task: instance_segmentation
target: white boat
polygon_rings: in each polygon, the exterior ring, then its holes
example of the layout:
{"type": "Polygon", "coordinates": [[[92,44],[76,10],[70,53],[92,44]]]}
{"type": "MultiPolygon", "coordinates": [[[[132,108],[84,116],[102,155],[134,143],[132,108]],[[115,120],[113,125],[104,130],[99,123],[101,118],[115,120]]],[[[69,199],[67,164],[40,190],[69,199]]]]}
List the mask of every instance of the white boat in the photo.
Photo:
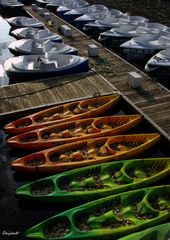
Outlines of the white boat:
{"type": "Polygon", "coordinates": [[[44,55],[27,55],[15,57],[10,58],[4,62],[4,68],[7,73],[7,74],[10,79],[10,81],[28,81],[33,80],[58,76],[78,73],[83,72],[85,72],[89,70],[88,63],[88,58],[73,55],[61,54],[51,53],[47,53],[44,55]]]}
{"type": "Polygon", "coordinates": [[[11,30],[11,35],[12,35],[18,39],[34,39],[40,41],[38,40],[43,41],[50,40],[56,42],[62,42],[62,37],[58,34],[54,33],[47,29],[46,28],[41,30],[37,28],[27,27],[25,28],[19,28],[12,31],[11,30]]]}
{"type": "Polygon", "coordinates": [[[120,18],[125,19],[127,18],[127,15],[122,13],[122,12],[116,9],[112,9],[108,11],[106,17],[103,19],[99,19],[93,22],[89,22],[85,24],[84,23],[83,31],[87,33],[87,34],[96,35],[105,30],[111,29],[117,21],[119,21],[120,18]]]}
{"type": "Polygon", "coordinates": [[[169,79],[170,75],[170,38],[169,40],[169,48],[167,48],[164,50],[163,50],[156,54],[152,57],[149,60],[145,66],[145,71],[149,73],[151,76],[155,76],[160,78],[160,77],[164,78],[168,77],[169,79]]]}
{"type": "Polygon", "coordinates": [[[120,47],[122,50],[122,54],[126,59],[131,60],[141,60],[150,58],[153,55],[159,51],[164,49],[170,46],[170,28],[168,28],[167,31],[163,30],[158,33],[144,33],[137,37],[135,37],[128,41],[120,45],[120,47]]]}
{"type": "Polygon", "coordinates": [[[51,53],[59,53],[76,55],[78,54],[78,50],[75,48],[66,44],[61,43],[53,42],[49,40],[43,41],[42,40],[40,41],[32,39],[20,39],[9,44],[8,49],[15,55],[28,55],[45,54],[46,52],[51,53]]]}
{"type": "Polygon", "coordinates": [[[87,14],[83,14],[83,15],[79,17],[74,20],[74,24],[77,28],[82,29],[83,29],[84,25],[90,22],[94,22],[96,20],[104,20],[109,14],[110,16],[110,12],[107,7],[103,6],[102,6],[100,11],[88,13],[87,14]]]}
{"type": "Polygon", "coordinates": [[[24,4],[23,4],[17,0],[0,0],[0,7],[2,7],[2,8],[10,10],[10,9],[13,10],[18,10],[19,8],[19,10],[23,8],[24,4]]]}
{"type": "MultiPolygon", "coordinates": [[[[55,13],[57,12],[55,11],[59,8],[57,7],[63,6],[70,3],[70,0],[48,0],[48,2],[46,4],[46,8],[49,9],[49,10],[54,12],[55,13]]],[[[40,1],[45,1],[43,0],[37,0],[40,1]]]]}
{"type": "Polygon", "coordinates": [[[35,4],[36,4],[41,7],[45,7],[49,4],[58,4],[56,5],[60,6],[60,4],[63,4],[61,3],[67,0],[35,0],[35,4]]]}
{"type": "Polygon", "coordinates": [[[143,30],[144,32],[144,27],[146,27],[148,21],[149,20],[145,18],[140,16],[130,16],[126,15],[123,19],[122,16],[117,22],[113,22],[112,24],[113,28],[104,32],[100,33],[98,40],[103,43],[106,44],[117,46],[130,39],[135,36],[137,36],[142,33],[143,30]]]}
{"type": "Polygon", "coordinates": [[[73,9],[76,9],[83,8],[89,5],[89,3],[84,0],[77,0],[79,1],[75,0],[71,0],[70,2],[66,3],[65,4],[58,7],[57,10],[57,15],[61,17],[63,17],[64,14],[69,11],[73,9]]]}
{"type": "Polygon", "coordinates": [[[14,17],[6,19],[7,21],[11,26],[16,28],[17,26],[17,28],[22,27],[29,27],[42,28],[44,27],[44,23],[43,23],[35,18],[28,17],[22,16],[16,16],[18,17],[14,17]]]}
{"type": "Polygon", "coordinates": [[[77,18],[85,14],[96,13],[100,13],[101,11],[105,11],[106,9],[109,10],[104,5],[98,4],[92,4],[94,5],[90,5],[86,7],[82,7],[78,9],[73,9],[65,13],[63,16],[64,19],[69,22],[72,22],[77,18]]]}

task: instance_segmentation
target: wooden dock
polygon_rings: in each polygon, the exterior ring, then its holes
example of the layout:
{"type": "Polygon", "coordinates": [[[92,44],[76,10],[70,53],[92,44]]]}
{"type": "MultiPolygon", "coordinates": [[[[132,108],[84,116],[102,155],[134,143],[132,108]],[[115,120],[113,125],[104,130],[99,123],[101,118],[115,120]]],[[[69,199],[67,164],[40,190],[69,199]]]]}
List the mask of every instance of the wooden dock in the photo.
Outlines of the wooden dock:
{"type": "Polygon", "coordinates": [[[51,104],[75,98],[81,98],[93,95],[96,92],[100,92],[100,94],[110,93],[114,91],[120,91],[121,95],[131,104],[136,108],[151,122],[155,125],[158,130],[160,130],[170,141],[170,123],[169,119],[170,113],[170,91],[159,84],[155,82],[145,74],[115,54],[101,46],[101,45],[63,20],[53,14],[52,17],[53,26],[48,26],[43,17],[39,16],[37,12],[32,11],[31,7],[26,7],[26,11],[40,20],[44,22],[51,31],[61,34],[58,30],[62,24],[68,24],[72,29],[72,37],[66,37],[62,35],[64,43],[74,46],[78,49],[80,56],[88,56],[88,45],[94,43],[99,46],[99,56],[96,58],[90,58],[90,62],[95,63],[97,73],[88,73],[81,75],[69,77],[62,77],[62,83],[67,82],[66,84],[58,85],[57,78],[33,82],[28,82],[0,88],[0,98],[1,102],[0,111],[0,116],[17,111],[51,104]],[[135,71],[144,77],[143,78],[141,88],[135,89],[128,88],[127,80],[127,76],[130,71],[135,71]],[[106,62],[105,67],[112,65],[112,71],[109,72],[101,71],[102,62],[106,62]]]}
{"type": "Polygon", "coordinates": [[[70,76],[47,79],[36,81],[15,84],[3,87],[0,87],[0,114],[1,120],[3,117],[7,119],[7,116],[13,115],[13,113],[18,113],[24,111],[28,111],[49,106],[53,105],[60,103],[64,101],[69,101],[73,99],[77,99],[91,97],[97,94],[104,95],[111,94],[115,92],[110,85],[106,82],[98,75],[94,72],[90,71],[92,72],[81,74],[77,74],[70,76]]]}

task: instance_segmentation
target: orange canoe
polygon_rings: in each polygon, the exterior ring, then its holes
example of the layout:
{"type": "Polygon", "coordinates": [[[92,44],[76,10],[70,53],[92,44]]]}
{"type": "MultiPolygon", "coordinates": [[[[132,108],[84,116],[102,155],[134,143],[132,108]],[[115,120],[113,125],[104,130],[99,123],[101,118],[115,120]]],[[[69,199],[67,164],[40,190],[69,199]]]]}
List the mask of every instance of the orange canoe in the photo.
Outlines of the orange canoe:
{"type": "Polygon", "coordinates": [[[122,116],[111,116],[96,118],[91,118],[79,120],[48,126],[43,128],[28,132],[9,138],[7,142],[9,147],[15,147],[19,148],[35,150],[39,150],[57,146],[67,143],[72,142],[93,138],[115,135],[120,134],[128,130],[138,124],[143,118],[139,115],[124,115],[122,116]]]}
{"type": "Polygon", "coordinates": [[[102,115],[103,113],[111,108],[119,101],[120,97],[119,95],[108,95],[110,96],[95,97],[88,99],[77,101],[72,102],[50,108],[19,119],[6,125],[4,128],[5,132],[11,134],[18,134],[40,128],[50,125],[60,123],[66,122],[79,119],[93,117],[102,115]]]}
{"type": "Polygon", "coordinates": [[[152,134],[143,134],[123,135],[111,137],[105,137],[87,140],[77,142],[73,143],[64,144],[64,145],[44,150],[24,157],[13,161],[12,164],[12,168],[17,171],[29,172],[36,173],[54,173],[59,171],[63,171],[74,168],[79,167],[101,163],[114,160],[125,159],[130,158],[148,149],[156,143],[160,138],[159,134],[154,133],[152,134]]]}

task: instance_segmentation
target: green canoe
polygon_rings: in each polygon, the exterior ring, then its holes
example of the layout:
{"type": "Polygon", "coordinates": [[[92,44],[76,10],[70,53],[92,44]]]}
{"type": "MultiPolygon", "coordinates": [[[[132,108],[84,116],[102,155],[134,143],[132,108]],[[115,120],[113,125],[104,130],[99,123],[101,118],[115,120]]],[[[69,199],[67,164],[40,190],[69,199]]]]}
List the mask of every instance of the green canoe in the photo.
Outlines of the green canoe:
{"type": "Polygon", "coordinates": [[[170,174],[170,158],[152,158],[148,159],[144,159],[128,160],[122,161],[103,164],[94,165],[69,171],[45,178],[23,186],[18,188],[16,191],[17,198],[24,198],[28,199],[37,200],[58,202],[62,202],[81,201],[79,200],[88,201],[93,200],[93,199],[123,192],[148,186],[156,182],[170,174]]]}
{"type": "Polygon", "coordinates": [[[141,231],[137,233],[132,234],[117,240],[170,240],[170,223],[167,223],[163,224],[141,231]]]}
{"type": "Polygon", "coordinates": [[[68,239],[72,240],[83,239],[90,240],[95,239],[99,240],[112,239],[117,239],[124,236],[162,223],[169,219],[170,219],[170,184],[165,186],[159,186],[135,190],[99,199],[95,201],[84,204],[54,216],[27,230],[26,235],[27,238],[45,239],[53,239],[57,240],[68,239]]]}

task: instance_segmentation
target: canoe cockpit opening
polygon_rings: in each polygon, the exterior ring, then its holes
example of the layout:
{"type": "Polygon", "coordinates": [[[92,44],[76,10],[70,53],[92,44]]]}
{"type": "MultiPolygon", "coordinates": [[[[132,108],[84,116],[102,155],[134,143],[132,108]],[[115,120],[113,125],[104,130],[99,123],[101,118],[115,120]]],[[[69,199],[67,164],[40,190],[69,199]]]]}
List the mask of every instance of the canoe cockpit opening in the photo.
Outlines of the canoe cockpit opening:
{"type": "Polygon", "coordinates": [[[134,163],[133,162],[129,163],[125,166],[125,171],[126,173],[129,177],[134,179],[136,178],[140,179],[139,178],[143,179],[144,178],[151,177],[156,174],[159,173],[160,173],[160,171],[166,170],[166,169],[168,166],[168,162],[161,159],[157,160],[150,160],[144,161],[142,158],[141,160],[138,164],[138,166],[134,165],[134,163]]]}
{"type": "Polygon", "coordinates": [[[54,182],[51,180],[41,180],[43,181],[36,182],[31,185],[31,187],[30,191],[33,196],[37,196],[37,197],[39,196],[52,194],[54,191],[55,185],[54,187],[54,182]]]}
{"type": "Polygon", "coordinates": [[[32,122],[31,118],[25,118],[21,119],[18,119],[15,124],[15,127],[18,128],[23,128],[28,126],[32,124],[32,122]]]}
{"type": "Polygon", "coordinates": [[[161,211],[167,210],[168,212],[170,209],[170,192],[168,187],[167,189],[165,185],[163,189],[161,190],[163,191],[157,191],[156,189],[152,191],[152,192],[148,194],[147,199],[147,200],[149,204],[154,210],[161,211]]]}
{"type": "Polygon", "coordinates": [[[25,164],[26,166],[33,167],[37,167],[41,165],[45,164],[46,160],[45,161],[45,156],[42,154],[36,154],[32,155],[31,159],[26,159],[25,164]]]}
{"type": "Polygon", "coordinates": [[[66,217],[57,217],[48,223],[44,224],[43,227],[43,234],[45,238],[50,239],[59,239],[64,238],[69,234],[71,230],[70,229],[71,225],[69,219],[66,217]]]}
{"type": "Polygon", "coordinates": [[[130,141],[126,142],[122,141],[123,142],[114,142],[110,144],[109,145],[110,148],[115,151],[127,151],[133,148],[139,147],[142,143],[143,145],[143,142],[134,142],[130,141]]]}
{"type": "Polygon", "coordinates": [[[35,132],[31,133],[27,133],[23,134],[18,137],[19,142],[20,142],[24,143],[25,141],[25,143],[37,141],[38,139],[38,134],[35,132]]]}

